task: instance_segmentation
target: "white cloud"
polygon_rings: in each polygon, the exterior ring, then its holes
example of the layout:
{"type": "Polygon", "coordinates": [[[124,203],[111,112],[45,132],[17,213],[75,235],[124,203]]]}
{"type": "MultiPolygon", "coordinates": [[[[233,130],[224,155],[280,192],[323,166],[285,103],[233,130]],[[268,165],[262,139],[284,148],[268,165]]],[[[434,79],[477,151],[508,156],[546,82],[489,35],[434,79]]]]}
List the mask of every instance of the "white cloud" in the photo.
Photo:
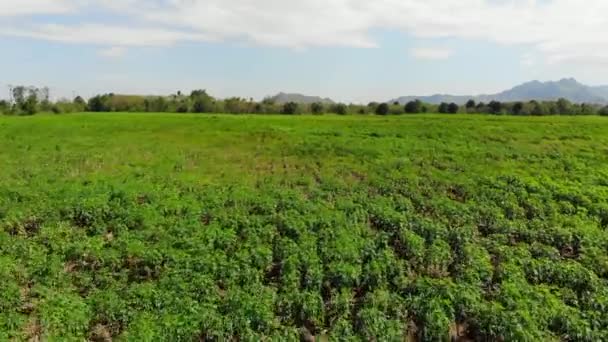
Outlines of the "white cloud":
{"type": "Polygon", "coordinates": [[[7,17],[28,15],[37,14],[56,14],[69,12],[74,10],[73,1],[65,0],[0,0],[0,17],[7,17]]]}
{"type": "Polygon", "coordinates": [[[118,46],[114,46],[112,47],[100,50],[99,53],[100,56],[108,58],[119,58],[125,55],[127,50],[126,48],[118,46]]]}
{"type": "Polygon", "coordinates": [[[0,35],[8,35],[22,37],[48,40],[66,43],[79,43],[112,46],[167,46],[182,41],[207,41],[212,38],[203,33],[193,33],[182,30],[161,29],[157,28],[141,27],[116,26],[93,24],[88,24],[80,26],[73,26],[53,24],[48,24],[35,28],[22,28],[0,27],[0,35]]]}
{"type": "Polygon", "coordinates": [[[444,60],[449,58],[453,54],[452,50],[446,48],[430,47],[418,47],[410,49],[410,54],[414,57],[418,59],[429,60],[444,60]]]}
{"type": "MultiPolygon", "coordinates": [[[[66,42],[90,43],[114,46],[166,45],[182,41],[220,40],[243,41],[255,44],[293,48],[323,46],[376,47],[372,33],[376,30],[397,30],[422,38],[451,38],[487,41],[507,45],[525,45],[540,57],[555,63],[582,61],[598,64],[608,57],[608,36],[605,31],[608,26],[608,0],[508,0],[307,0],[290,1],[280,0],[18,0],[0,0],[0,15],[13,15],[18,11],[25,13],[42,12],[55,13],[73,10],[92,11],[103,9],[134,24],[115,26],[88,23],[81,26],[43,26],[33,29],[22,26],[13,26],[0,33],[66,42]]],[[[418,50],[418,55],[429,58],[446,56],[426,49],[418,50]]]]}

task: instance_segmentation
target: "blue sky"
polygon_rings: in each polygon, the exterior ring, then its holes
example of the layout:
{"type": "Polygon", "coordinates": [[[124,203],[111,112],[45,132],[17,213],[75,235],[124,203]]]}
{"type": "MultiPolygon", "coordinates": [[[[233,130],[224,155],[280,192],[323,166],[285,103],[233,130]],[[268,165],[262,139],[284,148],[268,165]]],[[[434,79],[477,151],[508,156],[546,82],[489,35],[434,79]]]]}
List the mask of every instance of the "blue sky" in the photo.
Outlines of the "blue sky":
{"type": "Polygon", "coordinates": [[[435,93],[472,94],[497,92],[532,79],[546,80],[573,77],[589,84],[608,84],[608,39],[606,34],[608,2],[604,0],[379,0],[372,1],[352,0],[163,0],[3,0],[0,4],[0,84],[48,85],[55,97],[89,96],[101,92],[160,94],[204,88],[217,97],[235,96],[261,98],[281,91],[326,96],[343,101],[363,102],[388,99],[403,95],[425,95],[435,93]]]}

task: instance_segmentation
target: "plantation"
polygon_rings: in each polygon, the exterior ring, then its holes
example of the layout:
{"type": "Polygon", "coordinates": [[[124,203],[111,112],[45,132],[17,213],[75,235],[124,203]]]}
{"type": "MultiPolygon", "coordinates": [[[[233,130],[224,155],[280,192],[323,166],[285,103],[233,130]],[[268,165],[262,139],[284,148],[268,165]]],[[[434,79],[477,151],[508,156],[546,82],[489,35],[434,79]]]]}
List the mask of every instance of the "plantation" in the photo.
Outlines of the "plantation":
{"type": "Polygon", "coordinates": [[[99,341],[318,340],[442,341],[447,340],[608,341],[608,117],[514,117],[469,115],[349,116],[249,116],[121,113],[0,117],[0,340],[99,341]]]}

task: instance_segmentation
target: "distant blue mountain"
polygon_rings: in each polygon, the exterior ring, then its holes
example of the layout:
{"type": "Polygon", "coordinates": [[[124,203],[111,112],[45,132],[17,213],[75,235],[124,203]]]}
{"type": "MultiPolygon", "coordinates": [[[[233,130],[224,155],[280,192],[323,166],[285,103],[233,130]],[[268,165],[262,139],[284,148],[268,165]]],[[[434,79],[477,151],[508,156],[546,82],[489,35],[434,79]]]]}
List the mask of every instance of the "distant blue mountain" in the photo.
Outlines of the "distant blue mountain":
{"type": "Polygon", "coordinates": [[[272,100],[277,103],[282,104],[289,102],[292,102],[304,104],[319,103],[328,104],[332,104],[334,103],[331,99],[327,98],[323,98],[316,96],[310,96],[294,93],[284,93],[282,92],[270,98],[272,100]]]}
{"type": "Polygon", "coordinates": [[[439,94],[430,96],[405,96],[389,101],[404,104],[410,101],[417,99],[427,103],[438,104],[442,102],[454,102],[460,104],[464,104],[470,99],[477,101],[489,102],[493,100],[502,102],[523,101],[537,100],[542,101],[556,100],[560,98],[564,98],[576,103],[592,103],[603,104],[608,103],[608,86],[599,86],[593,87],[582,84],[572,78],[566,78],[561,80],[545,82],[533,81],[522,84],[510,89],[497,94],[486,95],[464,96],[443,95],[439,94]]]}

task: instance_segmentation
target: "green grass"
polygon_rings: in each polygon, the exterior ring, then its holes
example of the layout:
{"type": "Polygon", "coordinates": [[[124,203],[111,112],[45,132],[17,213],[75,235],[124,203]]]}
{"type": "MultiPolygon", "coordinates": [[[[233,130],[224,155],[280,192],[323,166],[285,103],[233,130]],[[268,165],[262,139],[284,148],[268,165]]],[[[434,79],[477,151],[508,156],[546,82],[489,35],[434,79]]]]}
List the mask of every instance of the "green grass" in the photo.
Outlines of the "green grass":
{"type": "Polygon", "coordinates": [[[501,117],[466,115],[435,115],[390,117],[322,116],[261,116],[134,114],[119,113],[0,118],[0,339],[98,340],[109,337],[119,340],[298,340],[304,329],[321,339],[446,340],[458,330],[469,338],[517,340],[607,340],[608,332],[608,117],[501,117]]]}

